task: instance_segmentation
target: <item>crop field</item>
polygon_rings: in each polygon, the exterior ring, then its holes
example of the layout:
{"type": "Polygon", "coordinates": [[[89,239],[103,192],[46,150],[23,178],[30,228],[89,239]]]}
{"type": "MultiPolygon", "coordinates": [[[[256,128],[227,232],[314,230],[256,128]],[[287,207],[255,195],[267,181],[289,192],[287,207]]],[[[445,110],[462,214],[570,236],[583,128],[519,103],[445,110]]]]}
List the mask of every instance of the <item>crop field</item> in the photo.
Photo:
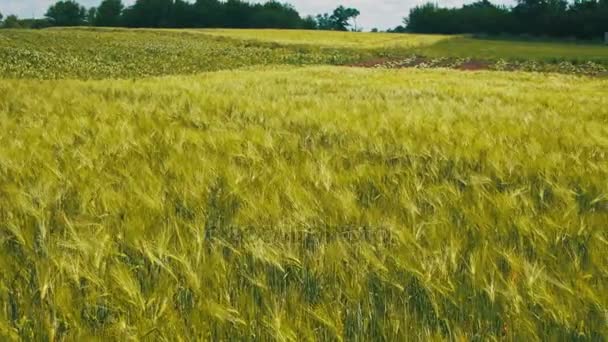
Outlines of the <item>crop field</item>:
{"type": "Polygon", "coordinates": [[[287,44],[304,45],[324,45],[355,48],[360,49],[383,49],[393,53],[400,52],[407,52],[430,57],[473,57],[477,59],[494,60],[500,59],[515,60],[531,60],[545,62],[571,61],[578,62],[592,61],[608,65],[608,47],[600,44],[559,42],[520,41],[493,39],[477,39],[467,36],[375,33],[361,33],[356,35],[346,32],[316,31],[282,30],[249,30],[227,29],[212,29],[201,31],[209,35],[287,44]]]}
{"type": "Polygon", "coordinates": [[[608,84],[607,78],[512,71],[464,71],[445,69],[381,69],[323,65],[371,57],[375,53],[356,48],[297,47],[206,36],[200,33],[139,30],[0,31],[0,55],[20,50],[68,59],[74,64],[31,64],[25,74],[26,52],[12,64],[0,60],[0,340],[71,341],[108,340],[164,341],[185,340],[336,341],[413,340],[602,341],[608,337],[608,84]],[[213,48],[234,54],[206,53],[213,48]],[[307,63],[292,62],[296,55],[307,63]],[[105,64],[114,59],[116,70],[105,64]]]}
{"type": "Polygon", "coordinates": [[[579,63],[591,61],[602,64],[608,65],[608,46],[600,44],[565,42],[551,42],[497,39],[475,39],[467,37],[442,40],[438,44],[420,46],[418,53],[428,56],[439,57],[449,56],[454,57],[473,57],[491,60],[499,59],[514,60],[530,60],[553,63],[563,61],[569,61],[579,63]]]}
{"type": "Polygon", "coordinates": [[[432,45],[448,39],[454,39],[451,36],[441,35],[399,34],[362,32],[358,34],[353,34],[350,32],[328,31],[294,30],[262,29],[255,30],[247,29],[202,29],[194,32],[199,32],[209,35],[266,42],[270,42],[286,44],[343,47],[348,47],[360,49],[383,48],[408,48],[432,45]]]}
{"type": "Polygon", "coordinates": [[[555,72],[570,74],[608,74],[608,46],[586,44],[525,42],[475,39],[459,36],[370,33],[361,33],[285,30],[228,30],[106,29],[97,28],[75,29],[0,30],[0,77],[39,79],[83,79],[134,78],[169,75],[187,75],[205,72],[265,65],[365,65],[387,67],[401,66],[414,58],[420,67],[456,67],[471,60],[480,61],[490,69],[555,72]]]}
{"type": "Polygon", "coordinates": [[[134,78],[165,75],[188,74],[257,65],[280,64],[304,65],[309,64],[344,64],[365,59],[372,52],[330,48],[275,46],[217,38],[187,30],[179,31],[174,30],[76,29],[53,29],[40,31],[12,30],[0,30],[0,75],[10,78],[41,78],[45,79],[62,78],[94,79],[113,78],[134,78]]]}

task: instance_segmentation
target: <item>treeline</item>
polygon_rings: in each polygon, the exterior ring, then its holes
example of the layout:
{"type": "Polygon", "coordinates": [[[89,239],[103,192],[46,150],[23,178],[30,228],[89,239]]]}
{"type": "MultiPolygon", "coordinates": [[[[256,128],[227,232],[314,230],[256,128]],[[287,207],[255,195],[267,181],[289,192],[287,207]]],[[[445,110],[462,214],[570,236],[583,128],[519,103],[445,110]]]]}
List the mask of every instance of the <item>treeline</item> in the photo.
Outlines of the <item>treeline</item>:
{"type": "Polygon", "coordinates": [[[251,3],[241,0],[197,0],[193,2],[182,0],[138,0],[131,6],[126,7],[121,0],[102,0],[99,6],[88,9],[73,0],[61,0],[50,6],[45,15],[46,19],[20,20],[15,16],[8,16],[2,25],[6,27],[27,27],[38,28],[50,26],[79,26],[83,25],[110,27],[179,28],[265,28],[345,30],[357,29],[354,20],[359,14],[359,10],[339,6],[331,13],[302,17],[293,6],[273,0],[262,3],[251,3]]]}
{"type": "Polygon", "coordinates": [[[418,6],[411,10],[408,17],[404,19],[405,26],[399,27],[393,31],[406,31],[418,33],[437,33],[448,34],[471,33],[527,35],[561,37],[573,37],[590,39],[602,37],[604,32],[608,32],[608,0],[577,0],[570,2],[563,0],[518,0],[514,7],[509,7],[496,5],[487,0],[482,0],[477,2],[457,8],[443,8],[433,3],[428,3],[418,6]]]}

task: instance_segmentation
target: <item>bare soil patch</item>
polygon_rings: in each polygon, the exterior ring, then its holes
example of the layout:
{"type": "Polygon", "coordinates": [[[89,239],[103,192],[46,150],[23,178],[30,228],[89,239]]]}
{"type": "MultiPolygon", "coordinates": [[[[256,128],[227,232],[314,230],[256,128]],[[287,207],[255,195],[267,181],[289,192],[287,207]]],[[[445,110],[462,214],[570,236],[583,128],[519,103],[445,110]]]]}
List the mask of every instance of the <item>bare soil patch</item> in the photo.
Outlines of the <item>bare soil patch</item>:
{"type": "Polygon", "coordinates": [[[473,71],[482,70],[486,70],[490,69],[491,63],[484,61],[476,60],[473,60],[465,62],[457,67],[457,69],[462,70],[473,71]]]}

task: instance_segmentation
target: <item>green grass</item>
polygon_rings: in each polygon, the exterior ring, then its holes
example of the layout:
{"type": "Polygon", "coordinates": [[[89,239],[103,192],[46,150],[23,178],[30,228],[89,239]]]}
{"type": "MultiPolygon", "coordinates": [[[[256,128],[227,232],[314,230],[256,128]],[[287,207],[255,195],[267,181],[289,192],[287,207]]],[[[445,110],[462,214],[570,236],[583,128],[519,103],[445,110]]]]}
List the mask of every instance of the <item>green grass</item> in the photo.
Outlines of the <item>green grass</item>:
{"type": "Polygon", "coordinates": [[[0,30],[0,77],[7,78],[52,79],[81,79],[136,78],[167,75],[183,75],[261,65],[346,65],[372,61],[399,61],[410,58],[414,55],[422,55],[431,58],[469,58],[496,61],[511,60],[526,61],[525,66],[518,69],[587,74],[608,66],[608,47],[598,45],[482,40],[459,36],[420,35],[284,30],[170,30],[142,29],[136,30],[118,29],[68,28],[41,30],[0,30]],[[581,71],[571,63],[595,62],[581,71]],[[555,67],[563,62],[569,62],[564,65],[555,67]]]}
{"type": "Polygon", "coordinates": [[[372,57],[370,52],[318,47],[294,47],[229,40],[186,30],[136,30],[114,29],[52,29],[50,30],[0,30],[0,77],[45,79],[62,78],[94,79],[113,78],[136,78],[165,75],[190,74],[258,65],[279,64],[301,65],[312,64],[345,64],[372,57]]]}
{"type": "Polygon", "coordinates": [[[259,41],[264,42],[272,42],[284,44],[306,45],[340,47],[348,47],[360,49],[387,48],[409,48],[429,45],[453,38],[452,36],[440,35],[395,34],[383,33],[359,33],[331,31],[291,30],[267,29],[205,29],[197,31],[209,35],[259,41]]]}
{"type": "Polygon", "coordinates": [[[608,46],[590,43],[553,42],[495,39],[479,39],[468,36],[459,36],[411,34],[367,33],[336,32],[328,31],[269,30],[218,29],[202,30],[206,34],[228,37],[286,44],[309,45],[322,45],[346,47],[361,49],[384,49],[394,53],[415,53],[430,57],[466,57],[491,60],[503,59],[510,60],[531,60],[548,62],[567,61],[592,61],[608,64],[608,46]]]}
{"type": "Polygon", "coordinates": [[[291,68],[278,67],[137,80],[72,81],[6,80],[0,81],[0,326],[0,339],[45,340],[400,340],[601,340],[608,336],[608,188],[608,101],[606,80],[567,76],[494,72],[466,73],[443,70],[368,70],[338,67],[291,68]]]}
{"type": "Polygon", "coordinates": [[[503,59],[508,60],[529,60],[545,62],[558,62],[562,61],[581,62],[591,61],[608,66],[608,45],[570,42],[552,42],[498,39],[480,39],[463,37],[453,39],[443,40],[434,45],[421,46],[418,51],[420,54],[432,57],[470,57],[489,60],[503,59]]]}

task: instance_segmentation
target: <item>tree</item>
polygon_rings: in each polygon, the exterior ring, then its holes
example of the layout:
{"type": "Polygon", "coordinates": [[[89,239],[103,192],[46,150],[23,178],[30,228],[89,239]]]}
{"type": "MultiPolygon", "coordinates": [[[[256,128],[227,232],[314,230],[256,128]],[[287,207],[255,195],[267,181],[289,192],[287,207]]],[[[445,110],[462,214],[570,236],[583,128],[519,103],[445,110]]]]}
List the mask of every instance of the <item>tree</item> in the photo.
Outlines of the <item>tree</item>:
{"type": "Polygon", "coordinates": [[[175,0],[170,13],[170,26],[173,27],[183,28],[188,27],[194,27],[196,22],[196,18],[195,13],[193,10],[193,5],[183,0],[175,0]]]}
{"type": "Polygon", "coordinates": [[[217,0],[196,0],[193,11],[195,15],[195,27],[220,27],[224,20],[223,5],[217,0]]]}
{"type": "Polygon", "coordinates": [[[444,33],[448,34],[465,33],[477,33],[498,34],[502,33],[517,34],[525,34],[560,37],[599,38],[608,30],[608,0],[576,0],[570,4],[567,0],[518,0],[516,6],[512,8],[494,5],[488,0],[480,0],[471,4],[458,8],[442,8],[433,3],[428,3],[415,7],[404,21],[408,31],[420,33],[444,33]]]}
{"type": "Polygon", "coordinates": [[[87,25],[93,26],[94,24],[95,26],[95,20],[97,13],[97,8],[93,7],[90,7],[87,12],[86,19],[87,25]]]}
{"type": "Polygon", "coordinates": [[[0,11],[0,23],[2,23],[3,17],[3,15],[0,11]]]}
{"type": "Polygon", "coordinates": [[[233,28],[246,28],[251,26],[248,24],[250,4],[240,0],[227,0],[223,5],[223,26],[233,28]]]}
{"type": "Polygon", "coordinates": [[[82,25],[85,21],[87,12],[85,8],[77,3],[73,0],[62,0],[64,1],[59,1],[50,7],[47,11],[45,15],[51,21],[53,25],[58,26],[77,26],[82,25]]]}
{"type": "MultiPolygon", "coordinates": [[[[134,5],[122,10],[121,23],[129,27],[212,27],[247,28],[303,28],[312,29],[317,28],[317,24],[313,17],[302,19],[293,6],[274,0],[270,0],[263,3],[244,0],[198,0],[194,1],[190,0],[136,0],[134,5]]],[[[116,0],[105,0],[96,12],[97,25],[109,25],[100,19],[105,17],[104,12],[107,5],[120,3],[116,0]]],[[[119,17],[119,6],[113,6],[112,17],[119,17]]]]}
{"type": "Polygon", "coordinates": [[[332,18],[329,14],[325,13],[326,14],[320,14],[316,16],[317,28],[321,30],[333,30],[335,29],[334,22],[332,18]]]}
{"type": "Polygon", "coordinates": [[[115,27],[121,25],[121,17],[124,7],[122,0],[103,0],[97,9],[94,22],[95,26],[115,27]]]}
{"type": "Polygon", "coordinates": [[[405,26],[400,25],[392,29],[388,29],[387,32],[390,33],[404,33],[408,32],[405,26]]]}
{"type": "MultiPolygon", "coordinates": [[[[360,15],[360,13],[357,9],[351,8],[345,8],[344,6],[340,6],[335,9],[331,15],[327,13],[323,14],[320,14],[315,17],[316,23],[316,28],[322,30],[329,30],[348,31],[351,26],[350,20],[354,19],[360,15]]],[[[355,20],[354,30],[358,30],[357,29],[355,20]]]]}
{"type": "Polygon", "coordinates": [[[429,2],[415,7],[410,10],[410,14],[404,21],[407,28],[413,32],[422,33],[452,33],[448,26],[449,22],[449,10],[447,9],[440,8],[437,4],[429,2]]]}
{"type": "Polygon", "coordinates": [[[313,30],[319,29],[318,28],[317,20],[315,18],[315,17],[309,15],[302,19],[301,26],[302,29],[313,30]]]}
{"type": "MultiPolygon", "coordinates": [[[[353,8],[346,8],[341,5],[336,8],[331,16],[331,20],[333,21],[333,25],[335,30],[343,31],[347,31],[351,26],[350,19],[356,20],[360,13],[357,9],[353,8]]],[[[355,21],[354,29],[357,29],[355,21]]]]}
{"type": "Polygon", "coordinates": [[[541,34],[547,34],[552,35],[556,34],[564,29],[566,14],[568,4],[566,0],[518,0],[517,4],[513,9],[512,13],[515,18],[522,33],[541,34]]]}
{"type": "Polygon", "coordinates": [[[126,9],[124,13],[125,24],[130,27],[170,27],[171,21],[170,17],[173,4],[173,0],[137,0],[134,5],[126,9]]]}
{"type": "Polygon", "coordinates": [[[4,19],[2,27],[7,28],[20,28],[22,27],[20,21],[16,15],[9,15],[4,19]]]}
{"type": "Polygon", "coordinates": [[[302,28],[304,21],[292,5],[281,3],[274,0],[272,0],[262,4],[255,5],[253,10],[254,14],[253,15],[252,26],[268,28],[286,28],[291,29],[302,28]]]}

